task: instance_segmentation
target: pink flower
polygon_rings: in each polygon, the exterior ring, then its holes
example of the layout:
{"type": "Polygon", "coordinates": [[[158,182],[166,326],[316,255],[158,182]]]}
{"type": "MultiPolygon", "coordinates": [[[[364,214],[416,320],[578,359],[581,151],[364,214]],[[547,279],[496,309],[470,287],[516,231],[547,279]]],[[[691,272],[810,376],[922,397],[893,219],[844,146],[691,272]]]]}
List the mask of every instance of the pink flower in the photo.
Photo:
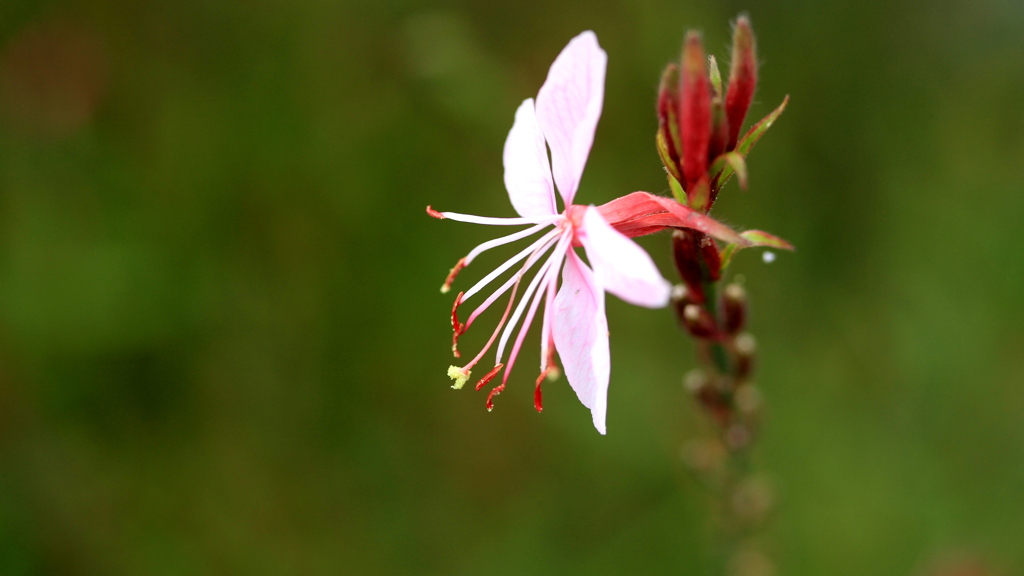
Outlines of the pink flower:
{"type": "Polygon", "coordinates": [[[545,377],[556,376],[555,353],[561,358],[566,376],[581,402],[591,410],[595,428],[604,435],[610,370],[609,336],[603,298],[607,291],[630,303],[655,309],[667,305],[671,288],[642,248],[608,223],[612,221],[632,237],[672,226],[693,227],[734,242],[745,242],[735,232],[679,204],[644,193],[636,193],[598,208],[573,204],[601,112],[607,56],[590,30],[571,40],[552,65],[536,100],[528,99],[519,107],[504,147],[504,181],[518,218],[494,218],[426,210],[434,217],[487,225],[531,225],[526,229],[480,244],[456,264],[441,290],[447,292],[459,271],[484,251],[544,232],[541,237],[456,297],[452,310],[453,352],[459,358],[457,340],[490,305],[511,291],[500,321],[481,352],[462,367],[452,366],[448,372],[458,390],[469,380],[472,369],[497,340],[495,364],[476,384],[478,391],[505,369],[501,383],[489,392],[486,406],[491,410],[493,397],[503,390],[542,300],[540,372],[535,388],[535,408],[542,410],[540,386],[545,377]],[[458,321],[458,308],[518,264],[518,269],[475,308],[464,324],[458,321]],[[525,275],[536,266],[538,270],[524,289],[520,289],[525,275]],[[590,266],[577,255],[576,246],[584,247],[590,266]],[[556,186],[566,209],[557,212],[556,186]],[[523,321],[513,341],[513,331],[523,321]]]}

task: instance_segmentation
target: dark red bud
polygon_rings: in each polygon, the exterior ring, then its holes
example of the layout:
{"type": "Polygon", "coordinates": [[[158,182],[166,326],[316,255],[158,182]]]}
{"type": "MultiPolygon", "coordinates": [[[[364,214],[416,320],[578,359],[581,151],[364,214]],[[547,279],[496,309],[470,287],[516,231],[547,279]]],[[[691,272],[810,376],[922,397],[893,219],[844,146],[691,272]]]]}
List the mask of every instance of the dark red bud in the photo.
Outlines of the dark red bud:
{"type": "Polygon", "coordinates": [[[706,280],[717,281],[721,278],[721,257],[714,239],[699,232],[698,240],[701,250],[706,280]]]}
{"type": "Polygon", "coordinates": [[[710,313],[701,306],[696,304],[689,304],[683,310],[683,315],[682,319],[685,326],[694,337],[707,339],[715,337],[717,333],[716,325],[710,313]]]}
{"type": "Polygon", "coordinates": [[[749,378],[753,372],[756,355],[756,341],[753,336],[747,333],[742,333],[736,337],[734,345],[735,349],[736,366],[735,373],[737,381],[741,383],[749,378]]]}
{"type": "Polygon", "coordinates": [[[689,298],[695,303],[703,303],[705,299],[703,288],[703,273],[701,265],[701,249],[697,235],[704,236],[698,232],[688,229],[678,229],[673,232],[673,257],[680,276],[687,286],[689,298]]]}
{"type": "Polygon", "coordinates": [[[755,39],[749,19],[742,14],[737,20],[734,31],[729,83],[725,101],[726,116],[729,128],[729,138],[726,151],[734,150],[746,114],[752,101],[757,81],[757,63],[755,39]]]}
{"type": "Polygon", "coordinates": [[[723,296],[724,320],[724,327],[727,334],[733,335],[738,333],[745,327],[747,316],[747,298],[744,290],[739,284],[730,284],[725,288],[723,296]]]}
{"type": "Polygon", "coordinates": [[[674,64],[668,64],[662,75],[659,90],[657,107],[659,122],[657,141],[659,154],[667,170],[679,181],[683,180],[681,169],[682,163],[680,153],[682,148],[680,140],[677,111],[678,105],[679,67],[674,64]]]}
{"type": "Polygon", "coordinates": [[[706,174],[708,166],[708,150],[711,133],[711,92],[710,83],[705,65],[705,58],[699,33],[691,31],[687,36],[682,58],[682,66],[680,100],[680,134],[683,150],[683,171],[687,191],[706,174]]]}

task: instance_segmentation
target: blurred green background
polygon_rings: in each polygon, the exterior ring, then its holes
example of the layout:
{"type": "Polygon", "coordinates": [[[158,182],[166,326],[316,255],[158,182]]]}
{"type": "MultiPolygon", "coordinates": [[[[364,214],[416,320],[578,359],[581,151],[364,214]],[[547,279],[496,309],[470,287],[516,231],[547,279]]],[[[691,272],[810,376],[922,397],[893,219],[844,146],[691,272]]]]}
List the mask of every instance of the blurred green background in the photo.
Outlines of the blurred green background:
{"type": "MultiPolygon", "coordinates": [[[[666,0],[419,2],[398,0],[165,2],[5,0],[0,6],[0,573],[13,575],[396,574],[703,574],[712,536],[708,497],[682,466],[680,446],[701,434],[700,419],[679,383],[694,359],[669,312],[634,308],[609,297],[613,358],[608,437],[598,435],[564,379],[547,386],[542,416],[532,406],[536,336],[492,414],[484,410],[484,393],[449,389],[450,303],[437,289],[455,261],[494,230],[427,218],[424,206],[497,217],[513,215],[502,185],[501,149],[517,104],[537,92],[554,57],[574,34],[592,28],[609,54],[605,108],[578,200],[598,204],[633,190],[668,192],[653,142],[655,92],[661,68],[677,56],[685,28],[702,28],[708,50],[727,62],[731,18],[748,10],[758,35],[762,80],[751,115],[760,118],[790,93],[790,107],[753,152],[750,191],[727,188],[714,214],[738,227],[771,230],[799,247],[766,266],[754,251],[739,254],[732,270],[746,276],[761,353],[760,379],[771,413],[755,459],[776,485],[781,508],[763,542],[784,575],[911,574],[950,551],[965,550],[1012,574],[1024,570],[1024,116],[1024,5],[1019,0],[678,2],[666,0]]],[[[641,240],[671,278],[667,234],[641,240]]],[[[463,288],[509,252],[495,251],[462,274],[463,288]]],[[[485,334],[470,334],[463,349],[480,346],[485,334]]]]}

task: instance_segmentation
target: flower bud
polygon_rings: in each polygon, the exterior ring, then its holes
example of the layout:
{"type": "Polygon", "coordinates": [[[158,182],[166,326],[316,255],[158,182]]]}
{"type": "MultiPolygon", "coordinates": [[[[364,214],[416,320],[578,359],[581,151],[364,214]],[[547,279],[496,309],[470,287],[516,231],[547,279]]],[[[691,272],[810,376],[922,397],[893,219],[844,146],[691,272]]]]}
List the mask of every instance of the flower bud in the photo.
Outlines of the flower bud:
{"type": "Polygon", "coordinates": [[[726,333],[732,335],[739,333],[744,328],[747,317],[747,298],[744,289],[738,284],[733,283],[728,285],[724,291],[723,298],[724,328],[726,333]]]}
{"type": "Polygon", "coordinates": [[[724,96],[722,92],[721,77],[715,57],[709,55],[709,72],[712,89],[712,101],[711,106],[712,126],[709,144],[708,160],[711,164],[724,152],[729,139],[730,133],[724,106],[724,96]]]}
{"type": "Polygon", "coordinates": [[[684,376],[683,385],[686,391],[693,395],[698,395],[708,386],[709,382],[707,374],[703,370],[695,369],[690,371],[684,376]]]}
{"type": "Polygon", "coordinates": [[[699,232],[689,229],[678,229],[673,232],[673,254],[675,263],[680,276],[684,281],[688,289],[688,296],[691,301],[699,304],[705,301],[703,286],[704,276],[701,265],[702,256],[698,238],[699,232]]]}
{"type": "Polygon", "coordinates": [[[729,131],[729,138],[726,151],[734,150],[746,114],[752,101],[757,81],[756,43],[750,22],[746,15],[741,15],[737,20],[734,31],[729,83],[725,101],[725,106],[729,131]]]}
{"type": "Polygon", "coordinates": [[[696,304],[689,304],[683,310],[683,315],[682,319],[684,324],[688,330],[694,337],[701,338],[711,338],[716,335],[717,329],[714,320],[708,311],[701,306],[696,304]]]}
{"type": "Polygon", "coordinates": [[[680,134],[683,150],[683,170],[687,192],[706,174],[708,166],[708,149],[711,132],[711,91],[700,34],[692,31],[687,35],[682,58],[681,84],[679,104],[680,134]]]}
{"type": "Polygon", "coordinates": [[[676,284],[672,290],[670,300],[678,318],[682,324],[684,318],[683,313],[686,306],[694,303],[694,300],[692,299],[690,290],[683,284],[676,284]]]}
{"type": "Polygon", "coordinates": [[[703,262],[705,277],[711,281],[718,281],[721,277],[721,267],[722,262],[720,253],[713,238],[699,232],[700,236],[699,241],[703,262]]]}
{"type": "Polygon", "coordinates": [[[742,333],[737,336],[735,340],[735,359],[736,361],[735,374],[737,381],[742,382],[749,378],[753,371],[756,354],[756,341],[753,336],[748,333],[742,333]]]}
{"type": "Polygon", "coordinates": [[[681,169],[682,163],[680,153],[682,149],[678,123],[678,107],[679,67],[674,64],[669,64],[663,72],[659,88],[657,107],[659,122],[657,141],[658,152],[667,170],[681,184],[684,180],[681,169]]]}

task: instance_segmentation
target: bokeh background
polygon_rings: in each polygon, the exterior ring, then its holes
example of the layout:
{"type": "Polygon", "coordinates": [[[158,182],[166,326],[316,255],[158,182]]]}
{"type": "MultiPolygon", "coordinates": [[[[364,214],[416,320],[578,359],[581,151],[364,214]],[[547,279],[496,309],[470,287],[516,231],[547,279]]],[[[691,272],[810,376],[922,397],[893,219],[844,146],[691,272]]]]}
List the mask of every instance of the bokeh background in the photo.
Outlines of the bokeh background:
{"type": "MultiPolygon", "coordinates": [[[[607,438],[598,435],[564,380],[547,385],[543,415],[532,410],[534,339],[492,414],[484,411],[484,394],[449,389],[450,301],[437,290],[454,261],[493,230],[427,218],[424,206],[495,216],[513,215],[502,185],[501,148],[518,102],[536,94],[557,51],[580,30],[594,29],[609,55],[605,108],[578,200],[598,204],[633,190],[668,192],[653,143],[655,92],[661,68],[677,56],[685,28],[703,29],[708,50],[727,62],[731,18],[748,10],[758,35],[762,80],[751,115],[762,117],[789,93],[791,106],[753,152],[749,192],[730,185],[714,213],[735,226],[770,230],[799,246],[766,266],[754,251],[739,254],[731,272],[746,276],[770,417],[755,458],[775,486],[779,509],[762,543],[782,575],[919,574],[946,557],[971,557],[1007,575],[1024,571],[1024,8],[1020,0],[687,2],[663,0],[428,2],[395,0],[228,1],[6,0],[0,4],[0,575],[401,574],[703,574],[709,565],[709,497],[683,466],[680,447],[703,432],[680,382],[693,353],[668,312],[639,309],[609,298],[613,367],[607,438]]],[[[641,241],[670,277],[668,235],[641,241]]],[[[463,273],[465,285],[500,260],[500,250],[463,273]]]]}

